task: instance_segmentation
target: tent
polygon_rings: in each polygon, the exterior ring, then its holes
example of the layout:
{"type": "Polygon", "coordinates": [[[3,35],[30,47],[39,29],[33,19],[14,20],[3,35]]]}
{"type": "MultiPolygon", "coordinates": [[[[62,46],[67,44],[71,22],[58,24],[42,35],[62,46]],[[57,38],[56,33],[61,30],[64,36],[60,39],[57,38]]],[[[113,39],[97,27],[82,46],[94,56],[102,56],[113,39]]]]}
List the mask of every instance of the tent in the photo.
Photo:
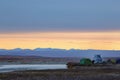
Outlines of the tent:
{"type": "Polygon", "coordinates": [[[116,60],[114,59],[109,59],[108,58],[107,63],[114,64],[116,63],[116,60]]]}
{"type": "Polygon", "coordinates": [[[94,60],[95,65],[97,62],[97,64],[102,63],[102,60],[101,55],[95,55],[93,60],[94,60]]]}
{"type": "Polygon", "coordinates": [[[92,61],[91,60],[87,58],[84,58],[80,60],[80,64],[85,65],[91,65],[92,63],[92,61]]]}
{"type": "Polygon", "coordinates": [[[120,64],[120,59],[117,59],[116,63],[119,64],[120,64]]]}

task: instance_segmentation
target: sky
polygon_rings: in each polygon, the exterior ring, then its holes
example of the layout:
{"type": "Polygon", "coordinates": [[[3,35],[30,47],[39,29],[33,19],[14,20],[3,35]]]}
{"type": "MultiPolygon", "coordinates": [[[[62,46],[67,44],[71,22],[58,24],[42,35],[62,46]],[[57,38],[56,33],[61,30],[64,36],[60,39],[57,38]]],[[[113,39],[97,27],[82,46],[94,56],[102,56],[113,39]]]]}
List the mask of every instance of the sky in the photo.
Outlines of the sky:
{"type": "Polygon", "coordinates": [[[28,48],[32,49],[37,47],[48,48],[48,47],[53,48],[61,48],[68,49],[72,48],[79,49],[99,49],[120,50],[120,1],[118,0],[67,0],[0,0],[0,48],[4,48],[9,49],[20,47],[21,48],[28,48]]]}

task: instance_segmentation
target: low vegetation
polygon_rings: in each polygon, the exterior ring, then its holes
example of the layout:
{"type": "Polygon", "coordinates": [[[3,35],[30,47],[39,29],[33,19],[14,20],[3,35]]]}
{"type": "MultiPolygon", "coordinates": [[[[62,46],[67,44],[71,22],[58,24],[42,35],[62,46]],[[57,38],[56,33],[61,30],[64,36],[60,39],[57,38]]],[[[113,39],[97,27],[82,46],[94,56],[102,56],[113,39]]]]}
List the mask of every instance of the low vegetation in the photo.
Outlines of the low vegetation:
{"type": "Polygon", "coordinates": [[[1,73],[0,76],[0,80],[119,80],[120,78],[120,69],[66,69],[68,70],[63,69],[65,70],[38,70],[34,71],[36,70],[32,71],[34,70],[30,71],[20,71],[8,73],[1,73]]]}

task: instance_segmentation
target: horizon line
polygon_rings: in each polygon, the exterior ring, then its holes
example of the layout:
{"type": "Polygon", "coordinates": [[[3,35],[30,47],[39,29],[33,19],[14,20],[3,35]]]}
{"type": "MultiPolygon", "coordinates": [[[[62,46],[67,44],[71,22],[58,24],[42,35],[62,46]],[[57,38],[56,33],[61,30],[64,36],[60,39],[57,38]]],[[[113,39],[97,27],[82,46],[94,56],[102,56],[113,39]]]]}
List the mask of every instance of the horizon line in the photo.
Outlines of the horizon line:
{"type": "Polygon", "coordinates": [[[30,48],[21,48],[17,47],[19,48],[10,48],[12,49],[4,48],[0,48],[1,51],[2,49],[5,50],[10,50],[19,49],[24,50],[29,49],[29,50],[42,49],[55,49],[64,50],[68,50],[68,51],[73,49],[74,50],[99,50],[103,51],[101,50],[110,51],[120,51],[119,49],[82,49],[72,48],[68,49],[60,48],[48,48],[50,47],[46,48],[42,48],[40,47],[36,48],[38,47],[32,49],[30,48]]]}

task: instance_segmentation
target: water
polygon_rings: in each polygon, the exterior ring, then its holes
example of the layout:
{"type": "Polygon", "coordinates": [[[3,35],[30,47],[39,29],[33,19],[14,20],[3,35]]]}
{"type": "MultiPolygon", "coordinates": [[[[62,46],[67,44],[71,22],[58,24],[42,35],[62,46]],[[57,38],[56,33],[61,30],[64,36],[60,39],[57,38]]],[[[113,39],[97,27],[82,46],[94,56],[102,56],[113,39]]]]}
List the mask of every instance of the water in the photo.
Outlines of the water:
{"type": "Polygon", "coordinates": [[[40,70],[53,69],[66,69],[66,65],[64,64],[19,64],[17,65],[0,65],[0,73],[7,72],[17,71],[24,70],[40,70]]]}

